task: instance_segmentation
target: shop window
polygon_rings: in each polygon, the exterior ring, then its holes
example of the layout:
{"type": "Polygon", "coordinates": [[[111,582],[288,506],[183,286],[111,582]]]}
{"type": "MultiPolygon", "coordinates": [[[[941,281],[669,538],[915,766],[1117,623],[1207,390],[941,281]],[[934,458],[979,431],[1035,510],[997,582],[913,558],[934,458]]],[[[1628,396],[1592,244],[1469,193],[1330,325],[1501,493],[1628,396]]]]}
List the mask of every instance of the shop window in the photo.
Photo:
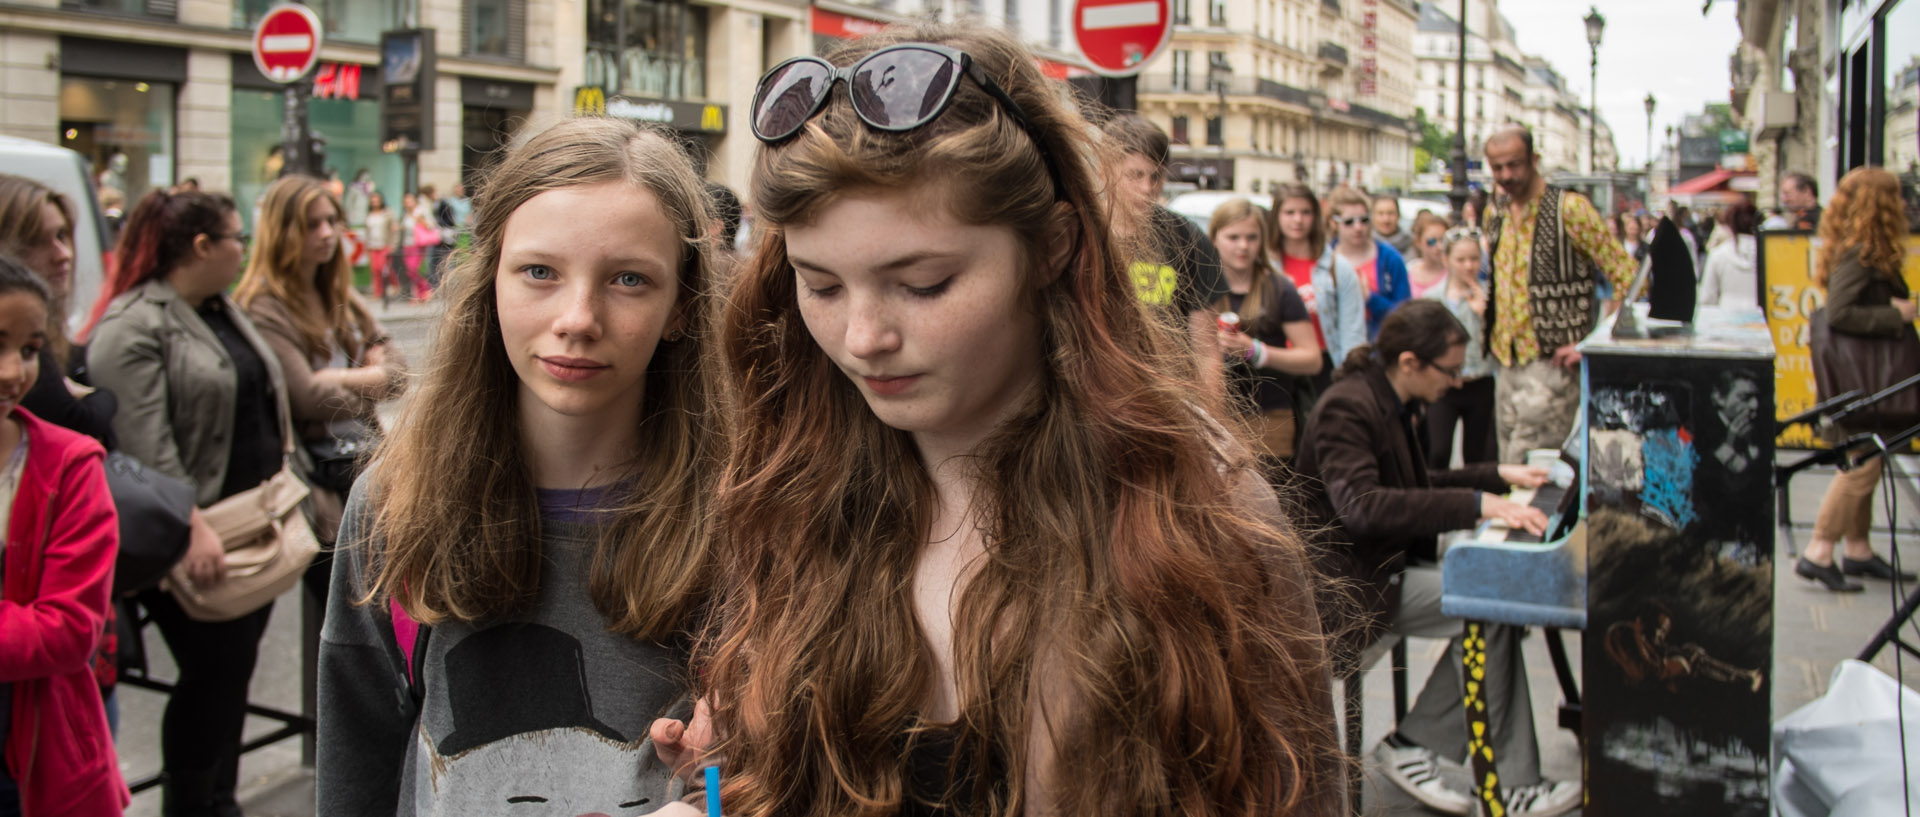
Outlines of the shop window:
{"type": "Polygon", "coordinates": [[[1886,12],[1881,29],[1884,43],[1884,100],[1879,121],[1883,154],[1878,163],[1899,176],[1907,200],[1910,218],[1920,223],[1920,0],[1904,0],[1886,12]]]}
{"type": "Polygon", "coordinates": [[[131,80],[67,77],[62,79],[59,106],[61,144],[90,159],[97,191],[104,206],[128,209],[149,190],[171,186],[174,181],[175,139],[175,87],[172,83],[131,80]]]}
{"type": "Polygon", "coordinates": [[[1172,117],[1170,131],[1170,142],[1174,145],[1190,145],[1189,124],[1189,117],[1182,115],[1172,117]]]}
{"type": "MultiPolygon", "coordinates": [[[[398,3],[394,0],[309,0],[306,4],[311,6],[322,21],[327,39],[373,44],[378,42],[382,31],[399,27],[400,21],[398,3]]],[[[286,0],[233,0],[233,27],[251,30],[265,14],[286,0]]]]}
{"type": "Polygon", "coordinates": [[[463,53],[472,56],[484,56],[524,62],[525,56],[526,0],[465,0],[463,7],[463,53]]]}
{"type": "MultiPolygon", "coordinates": [[[[404,188],[403,162],[399,154],[386,152],[381,144],[379,102],[368,95],[360,99],[312,99],[307,107],[312,131],[326,139],[326,167],[349,185],[349,200],[363,200],[378,191],[389,209],[399,209],[404,188]]],[[[247,228],[252,230],[253,206],[281,170],[281,122],[284,111],[284,96],[279,92],[235,87],[231,96],[232,134],[229,142],[232,173],[231,193],[241,204],[240,213],[247,228]]],[[[361,207],[348,203],[350,223],[364,220],[361,207]]]]}

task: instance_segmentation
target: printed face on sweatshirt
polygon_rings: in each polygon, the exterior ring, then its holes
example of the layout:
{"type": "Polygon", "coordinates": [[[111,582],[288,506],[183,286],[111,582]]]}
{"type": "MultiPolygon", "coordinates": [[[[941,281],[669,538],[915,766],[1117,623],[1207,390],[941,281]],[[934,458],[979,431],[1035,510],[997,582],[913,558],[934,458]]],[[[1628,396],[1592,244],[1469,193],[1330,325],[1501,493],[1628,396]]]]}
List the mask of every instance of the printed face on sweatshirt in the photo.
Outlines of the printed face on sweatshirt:
{"type": "Polygon", "coordinates": [[[651,813],[663,806],[661,791],[645,791],[639,770],[652,758],[653,747],[645,734],[630,739],[596,717],[586,681],[585,657],[579,640],[565,631],[535,623],[508,623],[462,637],[446,654],[444,690],[453,725],[438,735],[423,722],[416,732],[418,762],[414,787],[417,814],[471,817],[475,815],[624,817],[651,813]]]}
{"type": "Polygon", "coordinates": [[[417,813],[462,817],[497,815],[504,817],[577,817],[588,815],[615,817],[649,814],[666,805],[642,790],[641,779],[634,771],[652,749],[647,740],[621,742],[584,727],[568,727],[517,734],[447,757],[436,752],[423,729],[419,735],[421,756],[430,761],[419,766],[426,780],[416,782],[417,813]]]}

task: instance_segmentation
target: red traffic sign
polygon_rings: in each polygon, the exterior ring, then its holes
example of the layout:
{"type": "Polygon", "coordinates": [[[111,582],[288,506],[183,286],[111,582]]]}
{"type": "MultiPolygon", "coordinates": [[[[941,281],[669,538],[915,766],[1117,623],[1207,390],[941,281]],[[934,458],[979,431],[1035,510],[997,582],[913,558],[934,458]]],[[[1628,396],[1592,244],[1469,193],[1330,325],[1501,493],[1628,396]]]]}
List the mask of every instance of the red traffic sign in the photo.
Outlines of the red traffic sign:
{"type": "Polygon", "coordinates": [[[252,53],[257,69],[270,80],[280,83],[291,83],[303,77],[317,62],[323,37],[321,21],[311,8],[296,3],[275,7],[262,17],[254,32],[252,53]]]}
{"type": "Polygon", "coordinates": [[[1123,77],[1136,75],[1167,46],[1171,32],[1169,0],[1076,0],[1073,16],[1075,38],[1093,70],[1106,76],[1123,77]]]}

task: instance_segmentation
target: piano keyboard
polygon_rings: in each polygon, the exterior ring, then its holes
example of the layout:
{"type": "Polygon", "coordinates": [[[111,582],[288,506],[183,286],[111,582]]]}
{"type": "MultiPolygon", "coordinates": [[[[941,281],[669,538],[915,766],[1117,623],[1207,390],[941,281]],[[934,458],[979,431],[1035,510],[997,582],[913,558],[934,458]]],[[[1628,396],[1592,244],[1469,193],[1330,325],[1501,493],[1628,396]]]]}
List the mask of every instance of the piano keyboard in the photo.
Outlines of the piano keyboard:
{"type": "MultiPolygon", "coordinates": [[[[1514,487],[1507,497],[1512,502],[1529,506],[1541,510],[1548,518],[1547,532],[1552,532],[1556,526],[1560,505],[1567,492],[1566,487],[1549,482],[1536,489],[1514,487]]],[[[1533,544],[1542,543],[1542,537],[1524,530],[1511,530],[1503,520],[1489,520],[1474,537],[1476,541],[1533,544]]]]}

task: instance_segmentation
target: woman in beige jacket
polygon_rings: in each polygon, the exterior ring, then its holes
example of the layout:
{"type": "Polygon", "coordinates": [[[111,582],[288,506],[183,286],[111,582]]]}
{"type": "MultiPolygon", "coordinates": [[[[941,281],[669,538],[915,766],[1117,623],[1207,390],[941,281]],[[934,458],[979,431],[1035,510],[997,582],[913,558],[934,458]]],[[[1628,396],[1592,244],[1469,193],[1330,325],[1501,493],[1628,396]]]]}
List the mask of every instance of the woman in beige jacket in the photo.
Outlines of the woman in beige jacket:
{"type": "MultiPolygon", "coordinates": [[[[87,359],[95,385],[121,396],[113,427],[120,449],[155,470],[191,482],[201,508],[265,483],[285,464],[286,388],[279,361],[245,315],[223,293],[239,272],[247,241],[232,199],[219,194],[154,192],[142,199],[126,222],[119,249],[120,267],[104,291],[87,334],[87,359]]],[[[248,688],[272,604],[227,622],[192,620],[168,592],[155,587],[136,596],[166,640],[179,671],[161,726],[164,779],[162,813],[167,817],[239,814],[234,795],[248,688]]],[[[226,579],[225,550],[218,536],[196,516],[190,545],[181,562],[193,586],[209,586],[226,579]]]]}
{"type": "MultiPolygon", "coordinates": [[[[308,480],[315,493],[316,535],[331,544],[337,531],[340,510],[362,454],[374,444],[379,432],[375,403],[398,395],[404,385],[402,360],[352,285],[352,268],[344,251],[342,209],[320,179],[298,175],[279,178],[264,194],[259,217],[259,238],[234,296],[267,341],[286,377],[287,395],[298,440],[309,456],[308,480]]],[[[325,582],[324,559],[318,561],[308,577],[325,582]]]]}

